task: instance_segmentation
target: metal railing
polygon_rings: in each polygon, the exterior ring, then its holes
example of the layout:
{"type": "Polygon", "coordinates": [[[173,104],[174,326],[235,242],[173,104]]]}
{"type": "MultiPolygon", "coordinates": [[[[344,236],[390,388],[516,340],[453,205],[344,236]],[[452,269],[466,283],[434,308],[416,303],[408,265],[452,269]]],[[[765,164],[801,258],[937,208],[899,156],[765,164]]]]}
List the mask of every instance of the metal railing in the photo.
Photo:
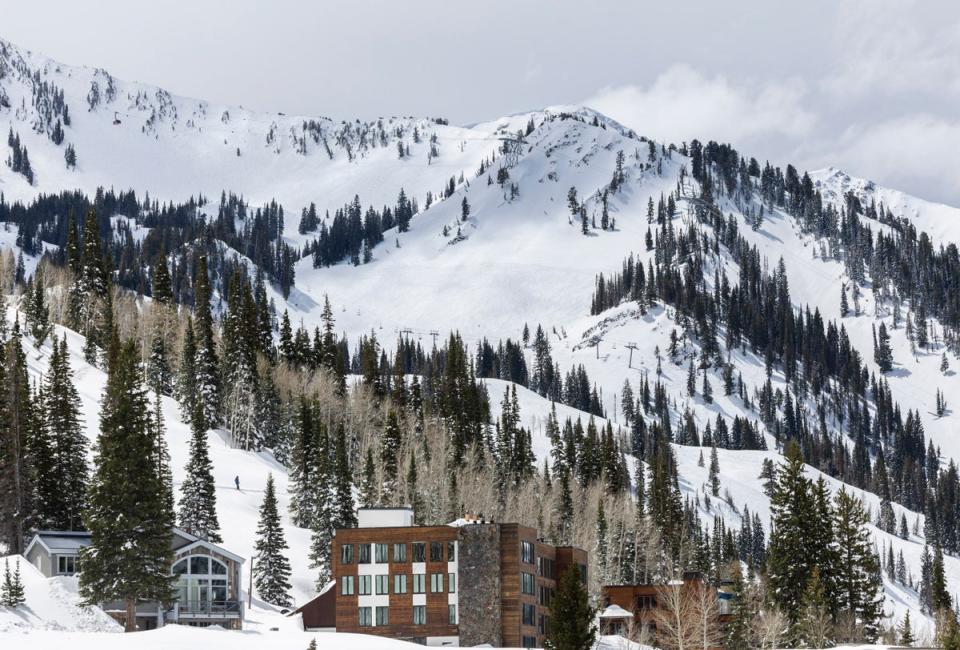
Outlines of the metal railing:
{"type": "Polygon", "coordinates": [[[176,609],[180,616],[203,615],[214,615],[230,617],[240,616],[241,605],[240,601],[234,600],[207,600],[205,601],[179,601],[176,609]]]}

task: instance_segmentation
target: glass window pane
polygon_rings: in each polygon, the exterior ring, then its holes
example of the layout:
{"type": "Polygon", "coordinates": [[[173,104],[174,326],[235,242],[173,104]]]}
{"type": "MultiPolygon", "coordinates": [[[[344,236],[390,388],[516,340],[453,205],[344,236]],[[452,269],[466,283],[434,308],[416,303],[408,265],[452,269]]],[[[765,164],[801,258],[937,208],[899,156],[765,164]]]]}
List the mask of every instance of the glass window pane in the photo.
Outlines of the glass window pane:
{"type": "Polygon", "coordinates": [[[393,562],[406,562],[406,544],[394,544],[393,555],[393,562]]]}
{"type": "Polygon", "coordinates": [[[413,562],[425,562],[425,543],[419,542],[413,544],[413,562]]]}
{"type": "Polygon", "coordinates": [[[387,563],[387,550],[388,546],[384,543],[379,543],[375,545],[375,561],[378,563],[387,563]]]}
{"type": "Polygon", "coordinates": [[[181,575],[187,573],[188,565],[187,560],[183,559],[173,565],[173,575],[181,575]]]}
{"type": "Polygon", "coordinates": [[[189,558],[190,562],[190,573],[193,575],[204,575],[209,574],[209,558],[202,556],[193,556],[189,558]]]}
{"type": "Polygon", "coordinates": [[[341,564],[352,564],[353,560],[353,544],[345,544],[341,546],[341,564]]]}
{"type": "Polygon", "coordinates": [[[456,543],[450,540],[447,544],[447,561],[450,562],[456,561],[456,543]]]}
{"type": "Polygon", "coordinates": [[[215,575],[226,575],[227,571],[226,565],[216,560],[211,559],[211,573],[215,575]]]}

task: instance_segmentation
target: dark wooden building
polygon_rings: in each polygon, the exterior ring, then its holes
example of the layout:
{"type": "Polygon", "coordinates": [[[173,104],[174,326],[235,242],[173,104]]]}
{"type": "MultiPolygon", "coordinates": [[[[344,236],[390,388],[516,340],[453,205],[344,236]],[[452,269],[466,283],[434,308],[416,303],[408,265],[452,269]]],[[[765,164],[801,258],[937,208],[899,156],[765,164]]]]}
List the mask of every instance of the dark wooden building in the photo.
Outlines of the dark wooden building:
{"type": "Polygon", "coordinates": [[[331,583],[328,588],[290,614],[290,616],[301,615],[304,629],[310,631],[327,630],[334,631],[336,626],[336,583],[331,583]]]}
{"type": "MultiPolygon", "coordinates": [[[[633,584],[631,585],[607,585],[602,588],[602,607],[616,606],[633,615],[620,620],[615,617],[601,617],[601,622],[605,629],[600,632],[623,634],[632,626],[634,636],[640,635],[640,627],[645,628],[647,638],[653,641],[656,637],[657,610],[661,605],[660,596],[665,584],[633,584]]],[[[681,589],[688,591],[705,588],[714,590],[717,597],[717,622],[721,630],[731,618],[732,595],[721,587],[703,582],[703,576],[698,572],[685,572],[681,589]]]]}
{"type": "Polygon", "coordinates": [[[336,595],[335,618],[337,631],[378,634],[433,645],[455,645],[468,646],[488,643],[496,647],[541,647],[549,626],[548,608],[560,575],[573,565],[586,581],[588,556],[582,549],[554,546],[538,539],[534,529],[519,525],[479,522],[453,526],[412,526],[412,512],[406,509],[361,510],[359,528],[337,530],[333,550],[336,595]]]}

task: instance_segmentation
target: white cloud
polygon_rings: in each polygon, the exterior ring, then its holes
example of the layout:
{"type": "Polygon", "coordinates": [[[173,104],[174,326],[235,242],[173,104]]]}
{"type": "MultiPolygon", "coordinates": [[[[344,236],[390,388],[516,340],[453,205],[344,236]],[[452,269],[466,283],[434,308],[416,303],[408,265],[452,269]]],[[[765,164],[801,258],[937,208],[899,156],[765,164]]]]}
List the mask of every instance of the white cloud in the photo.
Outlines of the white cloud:
{"type": "Polygon", "coordinates": [[[603,89],[584,103],[610,116],[638,132],[658,140],[677,142],[694,138],[705,138],[742,143],[753,138],[771,136],[797,138],[810,133],[816,122],[816,116],[801,105],[807,91],[805,85],[797,79],[755,85],[731,83],[725,76],[707,77],[688,65],[675,65],[663,73],[648,87],[630,85],[603,89]]]}
{"type": "Polygon", "coordinates": [[[834,149],[818,157],[821,166],[828,164],[839,165],[851,174],[868,177],[888,187],[904,190],[924,198],[956,204],[957,190],[960,185],[960,167],[957,163],[957,153],[960,149],[960,121],[947,119],[927,114],[913,114],[869,125],[850,127],[843,133],[834,149]]]}

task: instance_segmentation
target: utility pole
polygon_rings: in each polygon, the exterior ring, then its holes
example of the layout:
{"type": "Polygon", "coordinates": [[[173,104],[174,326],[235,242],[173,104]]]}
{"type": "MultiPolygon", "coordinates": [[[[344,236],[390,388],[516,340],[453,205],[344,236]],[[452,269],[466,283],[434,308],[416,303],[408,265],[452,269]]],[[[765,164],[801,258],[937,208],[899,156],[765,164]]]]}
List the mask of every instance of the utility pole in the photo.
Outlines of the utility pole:
{"type": "Polygon", "coordinates": [[[636,343],[632,342],[626,344],[626,346],[630,351],[629,355],[628,368],[632,368],[632,355],[634,351],[637,347],[636,343]]]}
{"type": "Polygon", "coordinates": [[[436,343],[437,337],[440,333],[436,330],[432,330],[431,329],[430,334],[433,338],[433,347],[436,348],[436,343]]]}

